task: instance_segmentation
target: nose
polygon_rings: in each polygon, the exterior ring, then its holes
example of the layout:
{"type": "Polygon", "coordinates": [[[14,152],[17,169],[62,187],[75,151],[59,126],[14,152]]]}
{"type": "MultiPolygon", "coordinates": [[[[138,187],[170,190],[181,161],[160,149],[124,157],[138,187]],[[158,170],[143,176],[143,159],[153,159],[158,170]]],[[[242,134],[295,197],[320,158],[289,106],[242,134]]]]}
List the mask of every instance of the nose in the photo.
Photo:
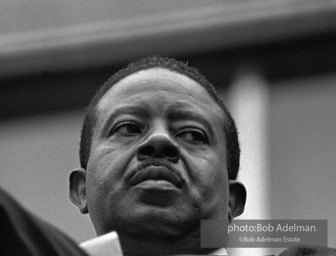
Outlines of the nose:
{"type": "Polygon", "coordinates": [[[180,155],[180,151],[178,147],[169,135],[164,133],[155,133],[150,135],[147,139],[138,146],[137,151],[137,156],[139,161],[146,160],[144,159],[151,158],[163,158],[175,163],[179,161],[180,155]]]}

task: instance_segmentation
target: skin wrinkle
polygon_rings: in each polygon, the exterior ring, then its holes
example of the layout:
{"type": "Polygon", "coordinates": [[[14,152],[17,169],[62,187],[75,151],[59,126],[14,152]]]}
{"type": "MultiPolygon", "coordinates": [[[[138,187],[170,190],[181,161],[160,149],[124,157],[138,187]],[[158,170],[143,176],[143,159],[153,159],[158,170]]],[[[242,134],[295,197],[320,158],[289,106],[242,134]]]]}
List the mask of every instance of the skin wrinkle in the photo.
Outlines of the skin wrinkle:
{"type": "MultiPolygon", "coordinates": [[[[101,107],[106,104],[110,104],[107,100],[109,97],[109,91],[104,97],[100,103],[99,106],[99,112],[101,112],[101,107]]],[[[136,88],[139,89],[136,91],[141,93],[147,91],[145,84],[143,84],[139,83],[136,88]],[[140,87],[140,84],[143,85],[140,87]]],[[[165,94],[170,93],[169,95],[172,95],[173,98],[180,97],[181,93],[175,93],[175,92],[171,94],[171,90],[172,89],[168,88],[165,90],[165,94]]],[[[133,91],[135,90],[127,91],[125,87],[121,90],[124,95],[126,91],[126,97],[128,97],[128,94],[132,99],[133,91]]],[[[205,177],[203,175],[199,176],[199,177],[195,176],[196,180],[192,180],[193,176],[188,178],[193,181],[197,184],[201,183],[200,182],[199,178],[205,177]]],[[[189,98],[192,93],[188,93],[187,97],[182,100],[187,100],[191,102],[195,102],[194,98],[189,98]]],[[[222,115],[223,114],[221,109],[215,104],[214,104],[217,108],[220,114],[218,115],[217,119],[219,119],[222,115]]],[[[190,79],[182,76],[183,75],[179,75],[179,77],[183,77],[183,81],[188,80],[187,83],[189,83],[190,79]]],[[[122,102],[118,99],[119,100],[114,101],[114,107],[122,102]]],[[[157,83],[154,85],[159,87],[158,89],[159,91],[160,92],[162,86],[161,84],[157,83]]],[[[199,163],[193,162],[189,160],[184,163],[191,163],[195,166],[199,163]]],[[[202,188],[202,190],[195,193],[199,193],[201,192],[207,194],[206,189],[202,188]]],[[[117,167],[124,170],[130,166],[124,165],[121,167],[117,167]]],[[[156,97],[161,99],[162,97],[162,90],[160,94],[158,93],[156,97]]],[[[201,111],[200,107],[196,105],[191,105],[194,107],[196,106],[197,111],[201,111]]],[[[190,169],[189,173],[193,173],[194,170],[191,166],[190,168],[186,168],[186,169],[190,169]]],[[[210,157],[209,153],[203,158],[206,159],[210,157]]],[[[169,81],[169,85],[171,83],[169,79],[164,79],[165,81],[169,81]]],[[[112,151],[111,149],[111,155],[114,155],[113,149],[112,151]]],[[[200,198],[202,197],[198,194],[196,198],[200,198]]],[[[104,115],[104,120],[109,117],[104,115]]],[[[128,152],[130,152],[133,150],[133,146],[129,151],[128,152]]],[[[187,158],[192,158],[191,154],[189,153],[190,156],[187,158]]],[[[94,143],[93,144],[93,148],[95,148],[96,147],[94,143]]],[[[154,90],[154,95],[156,94],[156,90],[154,90]]],[[[103,156],[105,157],[102,159],[102,163],[104,161],[103,159],[107,156],[103,156]]],[[[204,162],[204,160],[202,161],[198,160],[198,162],[204,162]]],[[[202,88],[200,88],[201,91],[205,90],[202,88]]],[[[124,160],[124,162],[128,162],[128,160],[124,160]]],[[[137,97],[140,97],[140,94],[138,94],[137,97]]],[[[104,125],[104,122],[101,122],[102,125],[104,125]]],[[[92,161],[89,161],[89,167],[91,162],[92,161]]],[[[124,174],[121,171],[120,175],[124,174]]],[[[96,138],[96,135],[94,135],[94,138],[96,138]]],[[[104,167],[98,167],[100,169],[104,167]]],[[[132,164],[131,160],[129,163],[132,164]]],[[[140,72],[143,73],[147,73],[145,72],[140,72]]],[[[125,95],[122,97],[125,98],[125,95]]],[[[129,159],[131,158],[129,155],[129,159]]],[[[92,166],[91,168],[88,169],[92,169],[92,166]]],[[[166,71],[163,72],[166,73],[166,71]]],[[[103,151],[102,154],[104,154],[103,151]]],[[[90,160],[92,159],[91,157],[90,160]]],[[[93,168],[96,169],[98,168],[93,168]]],[[[127,155],[127,151],[126,154],[127,155]]]]}
{"type": "MultiPolygon", "coordinates": [[[[110,154],[112,154],[118,149],[116,148],[112,149],[112,148],[105,146],[103,147],[105,147],[104,150],[105,150],[103,154],[105,159],[105,157],[108,158],[110,154]]],[[[126,155],[130,152],[134,151],[135,146],[134,146],[127,148],[128,147],[123,147],[126,149],[125,154],[126,155]]],[[[111,167],[111,170],[115,168],[119,168],[124,170],[126,171],[128,167],[128,165],[126,166],[127,165],[119,167],[117,166],[115,166],[111,167]]],[[[98,166],[98,167],[93,168],[91,169],[98,170],[103,169],[103,167],[98,166]]],[[[121,178],[124,174],[125,173],[119,173],[119,174],[117,177],[117,178],[121,178]]],[[[133,155],[129,154],[129,157],[127,162],[129,163],[132,156],[133,155]]],[[[104,163],[105,162],[103,158],[101,162],[102,163],[104,163]]],[[[96,177],[99,178],[103,178],[100,176],[96,177]]],[[[100,183],[96,184],[99,185],[99,184],[100,183]]],[[[103,138],[105,138],[104,136],[103,138]]],[[[108,171],[107,169],[106,171],[108,171]]]]}
{"type": "Polygon", "coordinates": [[[135,173],[139,172],[149,166],[161,166],[165,167],[171,171],[173,173],[180,178],[182,183],[184,183],[184,179],[182,176],[180,171],[176,168],[172,166],[173,165],[169,163],[169,161],[162,159],[150,159],[152,158],[145,160],[142,162],[135,168],[126,175],[125,178],[126,181],[130,179],[131,177],[135,175],[135,173]]]}
{"type": "Polygon", "coordinates": [[[201,74],[194,68],[188,67],[186,63],[180,62],[173,59],[157,56],[153,56],[139,60],[130,64],[113,75],[109,79],[97,92],[96,96],[92,99],[85,118],[81,135],[80,150],[80,158],[81,166],[86,169],[90,151],[92,135],[96,117],[96,108],[100,100],[111,87],[119,81],[134,73],[145,71],[149,69],[165,69],[170,70],[179,74],[185,75],[198,83],[202,86],[222,109],[225,113],[224,118],[227,122],[224,127],[225,133],[228,137],[227,143],[228,153],[228,163],[230,175],[230,178],[235,179],[239,168],[239,158],[240,152],[236,128],[234,122],[234,121],[225,106],[222,99],[218,96],[218,92],[214,89],[212,84],[201,74]]]}
{"type": "MultiPolygon", "coordinates": [[[[87,193],[87,207],[98,236],[114,230],[118,232],[125,255],[141,255],[141,250],[147,251],[143,255],[155,255],[158,249],[169,254],[202,252],[199,246],[200,219],[219,218],[227,219],[229,206],[229,184],[227,168],[225,126],[227,121],[225,112],[209,94],[207,90],[197,82],[185,75],[162,68],[152,68],[131,74],[120,80],[103,95],[96,108],[97,118],[93,132],[90,155],[85,174],[87,193]],[[159,169],[168,180],[154,180],[146,180],[146,174],[155,179],[159,177],[154,168],[146,168],[152,166],[163,166],[167,169],[159,169]],[[172,172],[184,182],[181,187],[175,178],[164,173],[165,171],[172,172]],[[142,112],[128,112],[131,107],[143,107],[142,112]],[[138,176],[130,183],[134,174],[146,170],[142,175],[138,176]],[[125,112],[113,113],[121,107],[126,107],[125,112]],[[149,250],[148,245],[154,250],[149,250]],[[170,178],[173,183],[168,182],[170,178]]],[[[235,211],[234,207],[229,210],[235,211]]]]}

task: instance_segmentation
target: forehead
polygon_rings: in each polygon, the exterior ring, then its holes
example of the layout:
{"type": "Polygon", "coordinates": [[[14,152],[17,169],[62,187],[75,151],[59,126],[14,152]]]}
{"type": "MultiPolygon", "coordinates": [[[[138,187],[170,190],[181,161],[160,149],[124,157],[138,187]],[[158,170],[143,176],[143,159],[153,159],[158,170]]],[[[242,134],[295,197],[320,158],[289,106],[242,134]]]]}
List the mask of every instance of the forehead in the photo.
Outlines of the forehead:
{"type": "Polygon", "coordinates": [[[170,105],[177,106],[185,106],[201,112],[207,114],[206,112],[211,112],[211,114],[224,121],[224,112],[206,90],[199,83],[185,75],[163,68],[153,68],[145,70],[139,71],[124,78],[110,88],[101,99],[97,106],[98,114],[107,111],[112,111],[112,109],[122,105],[135,104],[142,104],[146,105],[146,102],[150,101],[155,104],[162,106],[170,105]],[[158,102],[154,102],[156,98],[158,102]]]}

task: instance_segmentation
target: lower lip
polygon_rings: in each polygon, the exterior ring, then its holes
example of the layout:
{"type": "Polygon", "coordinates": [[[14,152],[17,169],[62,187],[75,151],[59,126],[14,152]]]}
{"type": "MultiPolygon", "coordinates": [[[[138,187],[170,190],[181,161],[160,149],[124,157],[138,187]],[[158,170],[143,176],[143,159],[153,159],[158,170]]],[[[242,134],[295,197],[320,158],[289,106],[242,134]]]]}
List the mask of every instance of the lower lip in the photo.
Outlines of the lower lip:
{"type": "Polygon", "coordinates": [[[177,189],[177,187],[170,182],[165,180],[146,180],[136,185],[136,187],[139,187],[147,189],[165,190],[177,189]]]}

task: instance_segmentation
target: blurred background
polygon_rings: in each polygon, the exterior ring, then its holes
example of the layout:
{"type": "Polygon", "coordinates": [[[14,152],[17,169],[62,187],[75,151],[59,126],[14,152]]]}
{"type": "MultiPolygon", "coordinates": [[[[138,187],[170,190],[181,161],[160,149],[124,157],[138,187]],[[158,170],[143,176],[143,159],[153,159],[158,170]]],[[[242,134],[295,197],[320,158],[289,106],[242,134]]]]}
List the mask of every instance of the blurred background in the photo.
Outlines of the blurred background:
{"type": "Polygon", "coordinates": [[[294,0],[169,0],[101,0],[97,1],[81,0],[1,0],[0,5],[0,186],[8,191],[31,212],[52,223],[79,242],[95,237],[88,215],[81,215],[68,198],[68,177],[71,170],[79,166],[78,153],[80,131],[85,109],[95,91],[111,74],[130,61],[146,56],[159,55],[173,57],[197,67],[221,92],[238,125],[242,147],[242,165],[239,179],[245,183],[248,191],[248,202],[242,219],[328,219],[328,245],[336,248],[336,5],[336,1],[294,0]]]}

